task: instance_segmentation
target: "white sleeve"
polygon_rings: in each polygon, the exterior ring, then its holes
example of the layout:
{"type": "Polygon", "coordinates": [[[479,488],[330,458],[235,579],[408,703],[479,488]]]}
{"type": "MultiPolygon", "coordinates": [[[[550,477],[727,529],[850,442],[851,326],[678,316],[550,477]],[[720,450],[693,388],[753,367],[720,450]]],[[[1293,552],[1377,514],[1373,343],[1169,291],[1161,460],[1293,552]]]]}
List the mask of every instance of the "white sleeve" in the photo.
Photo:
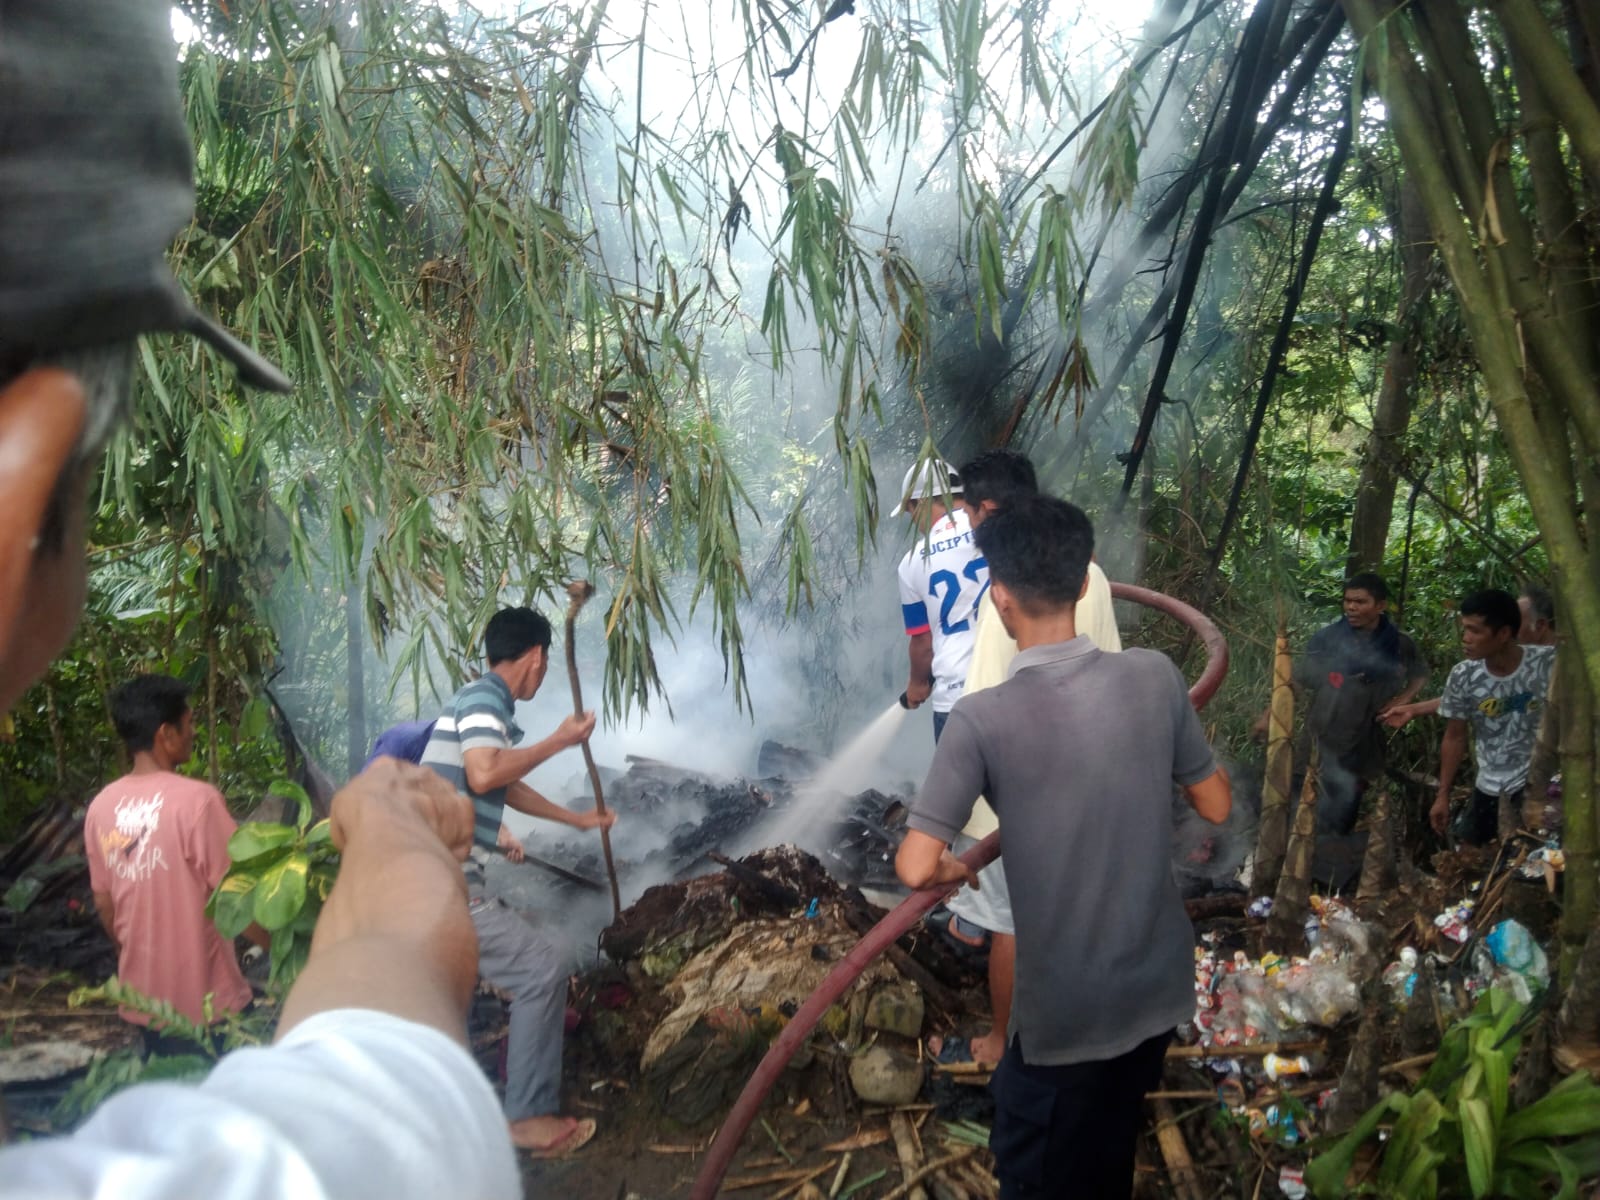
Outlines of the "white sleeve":
{"type": "Polygon", "coordinates": [[[467,1051],[436,1030],[377,1011],[348,1009],[319,1014],[296,1027],[276,1046],[242,1049],[227,1055],[199,1086],[158,1083],[137,1086],[107,1101],[77,1133],[0,1152],[0,1196],[37,1200],[175,1200],[199,1196],[212,1200],[409,1200],[449,1196],[469,1200],[517,1200],[522,1193],[506,1122],[488,1082],[467,1051]]]}

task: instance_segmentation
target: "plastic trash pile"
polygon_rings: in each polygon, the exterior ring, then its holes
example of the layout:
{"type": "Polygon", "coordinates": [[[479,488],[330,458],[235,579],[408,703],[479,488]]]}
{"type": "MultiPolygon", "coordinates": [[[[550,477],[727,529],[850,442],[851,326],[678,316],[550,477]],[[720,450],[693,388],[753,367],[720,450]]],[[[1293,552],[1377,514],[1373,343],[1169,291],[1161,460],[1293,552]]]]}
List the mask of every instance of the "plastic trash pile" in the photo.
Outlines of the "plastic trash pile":
{"type": "Polygon", "coordinates": [[[1196,950],[1196,1011],[1193,1024],[1197,1042],[1209,1048],[1244,1046],[1289,1039],[1311,1027],[1331,1028],[1356,1011],[1360,1004],[1359,980],[1363,963],[1371,960],[1371,933],[1340,900],[1315,897],[1307,924],[1308,956],[1290,957],[1269,953],[1255,961],[1239,950],[1230,959],[1220,958],[1205,938],[1196,950]]]}
{"type": "MultiPolygon", "coordinates": [[[[1506,919],[1493,926],[1471,950],[1470,967],[1461,981],[1468,997],[1474,999],[1489,987],[1504,987],[1521,1003],[1527,1004],[1548,986],[1550,975],[1547,957],[1528,929],[1516,920],[1506,919]]],[[[1405,1008],[1413,999],[1420,957],[1416,949],[1406,945],[1381,975],[1389,998],[1397,1008],[1405,1008]]],[[[1448,938],[1463,943],[1470,939],[1470,901],[1440,914],[1434,922],[1448,938]]],[[[1441,1011],[1450,1014],[1456,1007],[1453,993],[1447,986],[1440,986],[1441,1011]]],[[[1448,961],[1436,954],[1433,961],[1442,965],[1448,961]]]]}

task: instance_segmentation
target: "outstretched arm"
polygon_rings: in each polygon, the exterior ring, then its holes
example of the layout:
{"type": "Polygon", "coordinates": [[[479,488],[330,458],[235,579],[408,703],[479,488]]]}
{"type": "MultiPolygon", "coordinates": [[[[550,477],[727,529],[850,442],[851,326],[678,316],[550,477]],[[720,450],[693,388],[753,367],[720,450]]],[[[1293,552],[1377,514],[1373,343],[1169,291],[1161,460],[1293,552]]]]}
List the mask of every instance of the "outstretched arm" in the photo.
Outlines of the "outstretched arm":
{"type": "Polygon", "coordinates": [[[477,943],[460,866],[473,841],[472,803],[430,769],[380,758],[335,795],[331,813],[332,837],[343,854],[339,875],[316,926],[309,960],[286,1000],[277,1037],[317,1013],[342,1008],[373,1009],[432,1026],[464,1044],[466,1010],[477,975],[477,943]]]}
{"type": "Polygon", "coordinates": [[[603,816],[594,810],[575,811],[554,803],[524,783],[516,782],[507,789],[506,802],[509,806],[527,815],[580,829],[609,828],[616,822],[616,812],[608,810],[603,816]]]}

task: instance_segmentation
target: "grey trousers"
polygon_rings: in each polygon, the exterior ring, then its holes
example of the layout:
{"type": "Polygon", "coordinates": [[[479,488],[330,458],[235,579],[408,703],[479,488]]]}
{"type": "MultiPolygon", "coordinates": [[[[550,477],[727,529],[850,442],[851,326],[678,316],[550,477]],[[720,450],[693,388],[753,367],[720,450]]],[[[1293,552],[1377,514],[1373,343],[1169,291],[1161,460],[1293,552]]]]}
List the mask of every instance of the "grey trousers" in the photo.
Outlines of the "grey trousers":
{"type": "Polygon", "coordinates": [[[496,899],[473,899],[471,913],[479,941],[479,975],[492,985],[511,994],[507,1053],[505,1110],[508,1120],[556,1114],[559,1110],[569,955],[564,941],[496,899]]]}

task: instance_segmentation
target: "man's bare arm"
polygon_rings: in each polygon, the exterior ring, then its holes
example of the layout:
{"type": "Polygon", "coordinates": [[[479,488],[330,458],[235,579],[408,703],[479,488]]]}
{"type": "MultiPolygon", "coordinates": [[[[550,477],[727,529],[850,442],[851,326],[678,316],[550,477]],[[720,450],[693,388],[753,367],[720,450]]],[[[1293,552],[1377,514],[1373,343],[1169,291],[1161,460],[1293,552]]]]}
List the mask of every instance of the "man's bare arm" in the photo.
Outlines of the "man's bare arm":
{"type": "Polygon", "coordinates": [[[919,830],[908,830],[897,852],[895,864],[897,876],[906,886],[917,889],[960,883],[966,883],[975,889],[979,887],[976,873],[951,853],[948,843],[919,830]]]}
{"type": "Polygon", "coordinates": [[[529,747],[477,747],[463,752],[463,765],[468,785],[473,792],[483,794],[519,781],[531,771],[561,751],[584,741],[591,735],[595,726],[595,714],[591,710],[581,716],[567,716],[550,736],[529,747]]]}
{"type": "Polygon", "coordinates": [[[914,708],[926,701],[931,692],[933,681],[932,671],[933,651],[931,632],[926,631],[909,636],[909,671],[906,689],[907,706],[914,708]]]}
{"type": "Polygon", "coordinates": [[[1436,715],[1439,710],[1442,698],[1436,697],[1429,700],[1412,703],[1407,702],[1420,687],[1420,682],[1417,688],[1402,694],[1383,708],[1378,715],[1378,720],[1392,728],[1400,728],[1416,717],[1436,715]]]}
{"type": "Polygon", "coordinates": [[[431,770],[385,758],[377,761],[334,796],[331,835],[343,854],[339,876],[318,921],[308,962],[285,1002],[277,1037],[319,1012],[342,1008],[374,1009],[432,1026],[465,1044],[465,1014],[477,976],[477,944],[459,864],[471,847],[473,827],[472,803],[431,770]]]}
{"type": "Polygon", "coordinates": [[[531,816],[580,829],[609,828],[616,822],[616,812],[608,810],[603,820],[595,810],[575,811],[554,803],[524,783],[516,782],[509,787],[506,794],[506,803],[518,811],[531,816]]]}
{"type": "Polygon", "coordinates": [[[1214,824],[1221,824],[1226,820],[1231,810],[1231,781],[1224,768],[1219,765],[1213,773],[1197,783],[1183,787],[1184,794],[1195,811],[1204,819],[1214,824]]]}

